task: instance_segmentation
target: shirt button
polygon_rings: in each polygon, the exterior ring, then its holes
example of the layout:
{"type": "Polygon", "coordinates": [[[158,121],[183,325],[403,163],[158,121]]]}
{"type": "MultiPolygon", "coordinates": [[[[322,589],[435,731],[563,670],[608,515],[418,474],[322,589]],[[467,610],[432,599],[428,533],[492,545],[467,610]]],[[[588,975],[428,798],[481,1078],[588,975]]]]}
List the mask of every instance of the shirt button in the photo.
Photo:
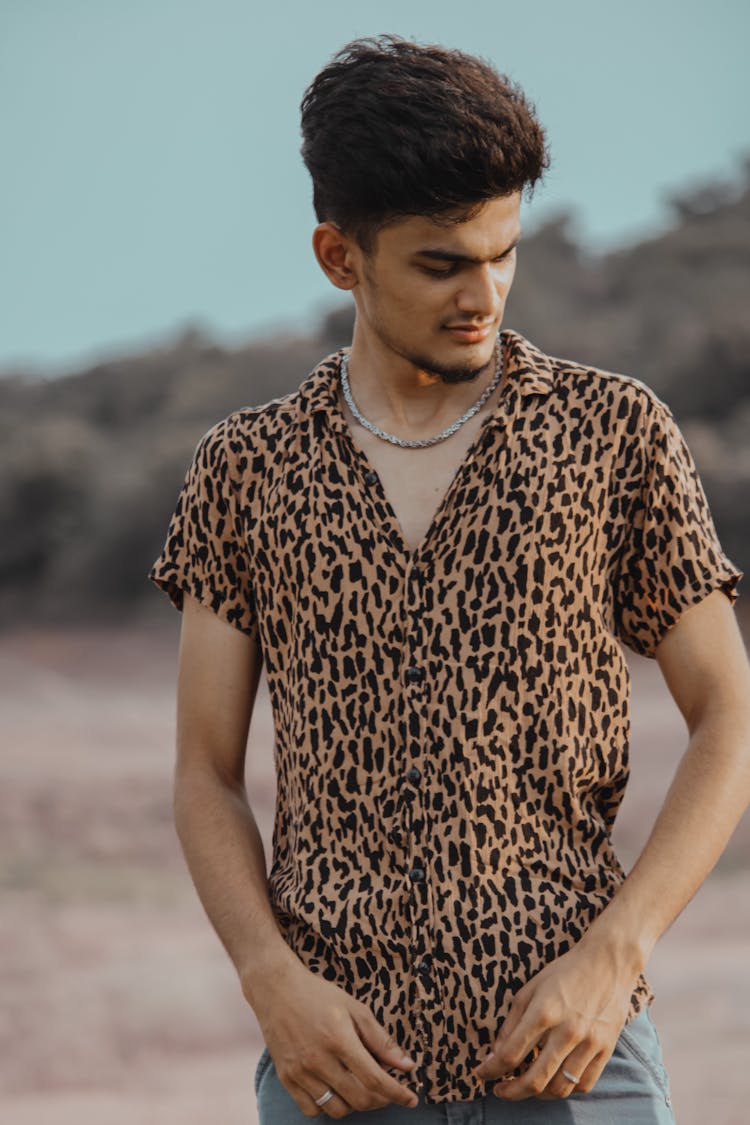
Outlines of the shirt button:
{"type": "Polygon", "coordinates": [[[416,767],[411,767],[407,773],[406,777],[409,782],[415,784],[419,782],[421,778],[421,771],[416,767]]]}
{"type": "Polygon", "coordinates": [[[417,882],[424,881],[425,877],[425,873],[424,869],[418,867],[413,869],[410,873],[410,877],[412,881],[417,882]]]}
{"type": "Polygon", "coordinates": [[[367,484],[372,485],[378,482],[379,477],[377,472],[373,470],[368,470],[365,475],[365,480],[367,484]]]}
{"type": "Polygon", "coordinates": [[[431,967],[430,961],[428,959],[424,959],[418,963],[418,967],[419,971],[425,973],[429,972],[431,967]]]}
{"type": "Polygon", "coordinates": [[[424,669],[416,666],[411,666],[406,668],[405,675],[407,682],[421,682],[424,677],[424,669]]]}
{"type": "Polygon", "coordinates": [[[387,839],[396,846],[400,846],[402,842],[402,836],[401,832],[397,829],[391,829],[387,834],[387,839]]]}

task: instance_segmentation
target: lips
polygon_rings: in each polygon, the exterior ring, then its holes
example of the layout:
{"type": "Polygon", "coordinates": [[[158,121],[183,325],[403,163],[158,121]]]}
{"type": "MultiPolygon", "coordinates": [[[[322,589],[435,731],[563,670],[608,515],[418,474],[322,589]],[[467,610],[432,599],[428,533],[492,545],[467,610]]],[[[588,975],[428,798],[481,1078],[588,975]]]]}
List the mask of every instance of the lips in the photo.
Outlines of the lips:
{"type": "Polygon", "coordinates": [[[447,326],[447,329],[452,332],[455,336],[468,342],[476,342],[486,338],[492,330],[492,325],[488,325],[484,327],[479,327],[468,325],[460,325],[456,326],[447,326]]]}

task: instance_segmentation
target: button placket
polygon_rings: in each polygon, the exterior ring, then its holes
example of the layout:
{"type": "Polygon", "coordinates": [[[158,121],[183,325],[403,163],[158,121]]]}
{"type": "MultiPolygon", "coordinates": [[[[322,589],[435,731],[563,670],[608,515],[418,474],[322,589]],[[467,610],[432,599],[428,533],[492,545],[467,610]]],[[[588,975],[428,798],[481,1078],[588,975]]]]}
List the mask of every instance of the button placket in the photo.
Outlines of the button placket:
{"type": "MultiPolygon", "coordinates": [[[[409,1015],[415,1038],[415,1051],[421,1052],[430,1041],[429,1016],[425,975],[430,956],[425,947],[425,936],[428,930],[429,891],[424,849],[427,843],[419,829],[424,825],[424,804],[421,791],[426,775],[423,753],[424,732],[422,714],[426,688],[426,668],[421,662],[423,649],[422,623],[423,607],[422,581],[425,573],[425,563],[420,547],[409,559],[406,574],[405,605],[405,622],[407,634],[403,674],[408,730],[407,765],[402,778],[405,815],[412,846],[405,871],[409,881],[412,919],[411,932],[411,959],[409,1015]]],[[[413,1074],[419,1090],[425,1086],[419,1065],[413,1074]]]]}

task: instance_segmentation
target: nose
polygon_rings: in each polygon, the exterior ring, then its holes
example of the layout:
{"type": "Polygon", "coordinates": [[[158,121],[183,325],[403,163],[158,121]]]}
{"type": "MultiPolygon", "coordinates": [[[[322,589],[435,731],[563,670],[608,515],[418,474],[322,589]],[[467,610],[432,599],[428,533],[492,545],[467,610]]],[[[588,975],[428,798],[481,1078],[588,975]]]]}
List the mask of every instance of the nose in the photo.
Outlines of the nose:
{"type": "Polygon", "coordinates": [[[491,262],[475,266],[464,274],[462,287],[456,297],[456,304],[462,313],[486,320],[495,318],[501,307],[500,283],[493,270],[491,262]]]}

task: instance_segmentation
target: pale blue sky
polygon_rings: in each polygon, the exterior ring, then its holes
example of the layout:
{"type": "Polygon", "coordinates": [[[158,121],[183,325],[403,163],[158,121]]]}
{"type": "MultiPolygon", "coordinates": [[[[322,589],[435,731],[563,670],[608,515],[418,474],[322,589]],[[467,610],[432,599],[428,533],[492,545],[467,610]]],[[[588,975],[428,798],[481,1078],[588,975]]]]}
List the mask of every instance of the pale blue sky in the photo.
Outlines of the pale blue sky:
{"type": "Polygon", "coordinates": [[[326,307],[342,299],[321,274],[309,242],[315,222],[309,178],[299,155],[298,105],[305,87],[336,49],[355,36],[390,32],[481,53],[523,86],[547,130],[554,163],[531,203],[521,205],[526,232],[563,205],[576,208],[579,236],[593,251],[624,244],[662,229],[668,217],[662,193],[713,178],[733,179],[750,144],[749,7],[745,0],[632,0],[628,4],[591,0],[539,0],[511,5],[489,0],[439,7],[434,0],[379,0],[377,7],[349,1],[251,3],[228,0],[0,0],[0,261],[0,371],[20,362],[51,373],[169,339],[190,319],[229,345],[282,326],[303,332],[326,307]]]}

